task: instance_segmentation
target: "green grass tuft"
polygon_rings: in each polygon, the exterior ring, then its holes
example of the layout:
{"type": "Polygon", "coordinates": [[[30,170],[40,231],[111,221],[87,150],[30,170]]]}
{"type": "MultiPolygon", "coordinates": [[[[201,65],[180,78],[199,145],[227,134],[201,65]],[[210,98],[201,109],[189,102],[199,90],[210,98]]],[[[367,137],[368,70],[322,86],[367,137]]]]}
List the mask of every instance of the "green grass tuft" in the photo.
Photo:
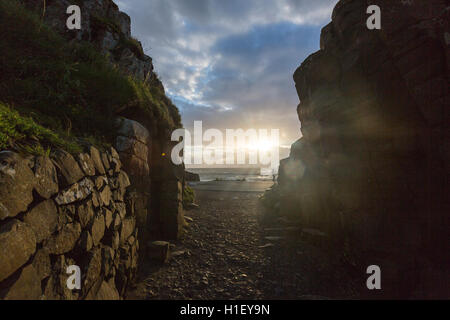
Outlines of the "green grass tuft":
{"type": "Polygon", "coordinates": [[[81,147],[75,142],[70,142],[67,138],[63,138],[58,134],[36,123],[32,118],[22,116],[16,111],[5,105],[0,103],[0,150],[7,149],[13,147],[26,153],[37,154],[48,154],[50,151],[52,146],[62,148],[70,152],[74,153],[82,151],[81,147]]]}
{"type": "Polygon", "coordinates": [[[194,203],[195,199],[195,193],[193,189],[190,186],[186,185],[183,190],[183,205],[186,206],[190,204],[194,203]]]}

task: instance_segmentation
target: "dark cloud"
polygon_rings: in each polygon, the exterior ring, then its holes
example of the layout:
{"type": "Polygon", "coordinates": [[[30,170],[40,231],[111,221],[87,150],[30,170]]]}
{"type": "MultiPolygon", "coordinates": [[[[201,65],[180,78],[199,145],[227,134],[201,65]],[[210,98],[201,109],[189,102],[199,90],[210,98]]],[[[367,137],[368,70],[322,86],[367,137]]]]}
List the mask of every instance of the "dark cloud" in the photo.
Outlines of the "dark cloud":
{"type": "Polygon", "coordinates": [[[337,0],[170,0],[136,0],[130,1],[119,0],[119,7],[132,17],[132,33],[142,41],[146,51],[153,59],[156,69],[175,104],[180,108],[185,126],[190,129],[194,120],[203,120],[205,128],[281,128],[282,142],[286,144],[292,143],[300,134],[296,110],[298,100],[292,78],[293,72],[308,55],[318,49],[321,27],[329,21],[332,9],[337,0]]]}

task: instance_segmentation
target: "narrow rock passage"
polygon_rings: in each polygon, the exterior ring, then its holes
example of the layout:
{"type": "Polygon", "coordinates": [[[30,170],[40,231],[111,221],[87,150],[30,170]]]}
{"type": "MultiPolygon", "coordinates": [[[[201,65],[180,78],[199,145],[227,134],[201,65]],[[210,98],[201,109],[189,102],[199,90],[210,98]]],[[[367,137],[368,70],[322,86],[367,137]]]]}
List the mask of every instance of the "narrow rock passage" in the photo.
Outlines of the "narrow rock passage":
{"type": "MultiPolygon", "coordinates": [[[[228,192],[196,190],[197,202],[201,208],[185,213],[194,220],[189,224],[185,238],[177,242],[172,250],[172,257],[166,264],[158,266],[150,265],[143,267],[136,285],[128,294],[128,299],[291,299],[326,297],[331,298],[347,298],[356,297],[355,282],[348,273],[344,272],[338,262],[334,262],[318,248],[300,241],[287,241],[286,235],[280,233],[284,226],[262,227],[257,220],[261,210],[258,200],[260,192],[228,192]]],[[[292,227],[288,228],[295,234],[296,230],[292,227]]]]}

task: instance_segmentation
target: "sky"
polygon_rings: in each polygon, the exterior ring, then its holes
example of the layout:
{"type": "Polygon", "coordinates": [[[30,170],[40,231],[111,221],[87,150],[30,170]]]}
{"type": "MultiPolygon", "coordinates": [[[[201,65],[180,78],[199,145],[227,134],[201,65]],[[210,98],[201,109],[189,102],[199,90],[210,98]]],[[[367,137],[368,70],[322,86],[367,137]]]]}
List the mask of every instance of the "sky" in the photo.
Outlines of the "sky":
{"type": "Polygon", "coordinates": [[[192,131],[194,121],[203,120],[203,128],[232,129],[280,129],[280,145],[286,148],[301,136],[300,125],[296,112],[299,101],[292,77],[293,73],[306,57],[319,49],[320,31],[331,19],[332,9],[338,0],[132,0],[115,0],[119,7],[131,17],[133,36],[142,42],[145,53],[152,57],[155,70],[164,84],[166,92],[180,110],[184,127],[192,131]]]}

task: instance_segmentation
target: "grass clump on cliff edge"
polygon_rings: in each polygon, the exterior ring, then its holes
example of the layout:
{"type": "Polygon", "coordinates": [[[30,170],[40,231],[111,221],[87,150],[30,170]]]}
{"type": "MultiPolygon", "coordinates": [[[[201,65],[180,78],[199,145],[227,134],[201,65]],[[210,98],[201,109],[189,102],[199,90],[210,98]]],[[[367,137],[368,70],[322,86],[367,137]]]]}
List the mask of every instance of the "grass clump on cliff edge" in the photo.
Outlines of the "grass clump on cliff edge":
{"type": "Polygon", "coordinates": [[[50,150],[50,146],[54,146],[62,148],[71,152],[81,152],[80,146],[75,142],[70,142],[66,139],[61,138],[58,134],[37,124],[32,118],[22,116],[16,111],[1,103],[0,104],[0,150],[13,146],[17,149],[31,154],[40,155],[48,153],[50,150]],[[30,139],[41,141],[39,143],[32,143],[36,141],[30,141],[30,139]]]}
{"type": "MultiPolygon", "coordinates": [[[[28,10],[16,0],[1,0],[0,5],[0,28],[2,32],[0,36],[0,102],[14,110],[17,116],[32,120],[35,124],[48,129],[61,139],[68,141],[64,146],[69,147],[74,137],[106,143],[113,141],[116,129],[114,123],[118,110],[139,109],[143,122],[155,124],[155,129],[179,126],[179,121],[172,116],[174,106],[161,98],[149,84],[125,75],[108,61],[92,44],[85,42],[74,42],[70,43],[41,22],[39,15],[28,10]]],[[[50,139],[43,142],[51,147],[61,146],[57,139],[50,139]]]]}
{"type": "Polygon", "coordinates": [[[189,205],[190,204],[194,203],[195,199],[195,193],[193,189],[190,186],[186,185],[183,190],[183,204],[185,207],[189,205]]]}

